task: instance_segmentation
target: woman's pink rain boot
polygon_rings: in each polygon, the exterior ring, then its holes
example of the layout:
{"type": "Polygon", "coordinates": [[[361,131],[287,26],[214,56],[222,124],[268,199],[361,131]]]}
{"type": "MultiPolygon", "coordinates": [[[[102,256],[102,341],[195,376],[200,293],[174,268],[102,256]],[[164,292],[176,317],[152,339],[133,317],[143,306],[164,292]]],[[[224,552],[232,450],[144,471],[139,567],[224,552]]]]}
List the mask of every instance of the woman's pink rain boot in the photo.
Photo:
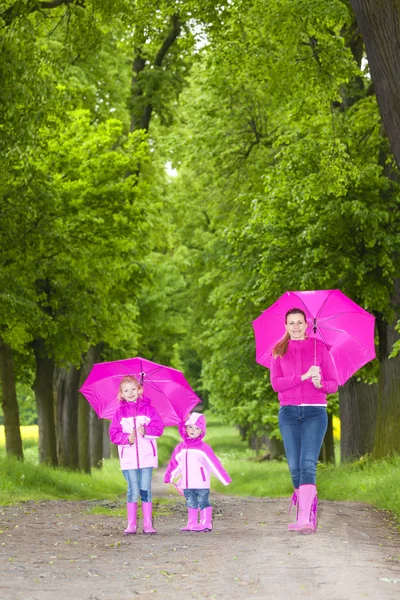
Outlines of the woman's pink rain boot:
{"type": "Polygon", "coordinates": [[[143,524],[143,533],[150,533],[154,534],[158,532],[153,528],[152,523],[152,502],[142,502],[143,524]]]}
{"type": "Polygon", "coordinates": [[[124,535],[135,534],[136,534],[137,524],[137,503],[132,503],[128,502],[127,505],[127,510],[128,526],[124,531],[124,535]]]}
{"type": "Polygon", "coordinates": [[[299,490],[295,489],[291,499],[291,500],[288,513],[289,515],[293,506],[296,507],[296,522],[288,524],[288,530],[291,531],[297,531],[298,529],[298,515],[299,511],[298,494],[299,490]]]}
{"type": "Polygon", "coordinates": [[[194,531],[194,526],[195,528],[198,524],[198,516],[199,512],[198,509],[196,509],[188,508],[188,521],[186,527],[181,528],[181,531],[194,531]]]}
{"type": "Polygon", "coordinates": [[[207,532],[212,531],[212,507],[210,506],[206,508],[201,510],[200,511],[200,523],[196,526],[193,529],[193,531],[203,532],[207,532]]]}
{"type": "Polygon", "coordinates": [[[315,532],[316,526],[316,509],[317,505],[316,498],[316,486],[312,484],[305,485],[300,485],[299,490],[298,501],[299,505],[298,522],[298,531],[303,534],[310,534],[315,532]]]}

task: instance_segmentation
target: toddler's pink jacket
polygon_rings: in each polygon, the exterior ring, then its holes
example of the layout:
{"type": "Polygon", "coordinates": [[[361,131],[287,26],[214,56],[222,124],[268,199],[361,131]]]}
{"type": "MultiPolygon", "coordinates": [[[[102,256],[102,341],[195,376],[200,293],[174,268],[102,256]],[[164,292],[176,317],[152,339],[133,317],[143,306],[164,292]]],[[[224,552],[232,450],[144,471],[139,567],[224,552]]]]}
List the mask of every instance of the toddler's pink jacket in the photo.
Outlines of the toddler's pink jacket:
{"type": "Polygon", "coordinates": [[[167,468],[164,479],[164,483],[172,483],[177,479],[176,484],[178,488],[185,489],[210,489],[210,478],[211,474],[215,475],[224,485],[228,485],[231,481],[231,479],[216,456],[211,447],[202,441],[206,433],[206,421],[204,415],[193,412],[186,422],[182,422],[179,426],[179,432],[183,440],[174,450],[167,468]],[[190,424],[195,425],[202,429],[202,433],[197,439],[188,438],[185,427],[186,424],[190,424]]]}

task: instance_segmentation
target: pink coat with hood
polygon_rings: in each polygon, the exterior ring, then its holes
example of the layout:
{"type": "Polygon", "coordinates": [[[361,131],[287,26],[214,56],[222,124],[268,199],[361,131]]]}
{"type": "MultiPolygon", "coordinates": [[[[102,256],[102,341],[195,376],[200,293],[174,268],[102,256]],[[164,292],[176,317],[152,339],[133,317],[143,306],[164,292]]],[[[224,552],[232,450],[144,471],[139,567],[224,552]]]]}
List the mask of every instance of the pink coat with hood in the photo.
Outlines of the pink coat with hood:
{"type": "Polygon", "coordinates": [[[287,353],[280,357],[272,358],[270,373],[272,388],[277,392],[281,406],[307,404],[327,404],[326,395],[334,393],[338,390],[338,381],[335,367],[326,345],[322,342],[313,338],[308,338],[304,340],[289,340],[287,353]],[[321,368],[321,388],[316,388],[310,378],[301,382],[301,375],[305,374],[314,363],[321,368]],[[315,356],[315,342],[316,344],[316,359],[315,356]]]}
{"type": "Polygon", "coordinates": [[[158,458],[156,438],[162,435],[164,429],[164,425],[160,417],[147,398],[139,398],[136,402],[121,401],[120,406],[116,411],[113,417],[109,431],[111,442],[118,445],[120,464],[122,470],[134,469],[158,466],[158,458]],[[133,429],[137,430],[141,424],[145,427],[145,436],[138,434],[135,439],[135,444],[130,444],[128,436],[132,433],[133,429]]]}
{"type": "Polygon", "coordinates": [[[185,489],[210,489],[210,477],[213,473],[224,485],[228,485],[231,481],[231,479],[209,445],[202,441],[206,433],[206,420],[203,414],[193,412],[185,422],[181,422],[179,426],[179,432],[183,440],[174,450],[167,468],[164,479],[164,483],[171,483],[178,478],[176,484],[178,488],[185,489]],[[185,426],[190,424],[198,427],[203,431],[198,438],[194,439],[188,437],[185,426]]]}

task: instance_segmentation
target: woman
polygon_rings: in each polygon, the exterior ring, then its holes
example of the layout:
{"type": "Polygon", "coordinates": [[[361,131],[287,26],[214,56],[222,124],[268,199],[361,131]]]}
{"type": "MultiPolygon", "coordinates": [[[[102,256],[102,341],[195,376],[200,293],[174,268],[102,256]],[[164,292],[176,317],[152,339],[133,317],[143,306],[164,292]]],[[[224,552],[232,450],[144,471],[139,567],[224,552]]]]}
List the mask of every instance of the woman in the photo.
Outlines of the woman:
{"type": "Polygon", "coordinates": [[[314,533],[316,526],[316,510],[317,506],[316,487],[316,467],[327,426],[326,395],[337,391],[338,385],[335,368],[327,348],[323,342],[306,336],[307,323],[305,313],[301,309],[293,308],[286,313],[285,318],[286,333],[283,339],[275,345],[272,351],[271,376],[272,388],[277,392],[280,403],[279,418],[279,425],[295,491],[292,500],[293,504],[297,504],[297,522],[288,525],[288,529],[305,533],[314,533]]]}

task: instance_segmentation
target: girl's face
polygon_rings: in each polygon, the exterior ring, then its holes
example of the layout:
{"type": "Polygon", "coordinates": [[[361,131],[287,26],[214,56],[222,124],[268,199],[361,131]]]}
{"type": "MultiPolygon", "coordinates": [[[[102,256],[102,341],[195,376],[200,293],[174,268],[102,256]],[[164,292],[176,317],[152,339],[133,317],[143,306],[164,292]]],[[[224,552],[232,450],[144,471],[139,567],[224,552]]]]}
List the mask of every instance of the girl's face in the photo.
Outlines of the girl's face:
{"type": "Polygon", "coordinates": [[[201,434],[202,432],[201,428],[200,428],[195,425],[189,425],[186,425],[186,431],[189,438],[194,439],[198,438],[201,434]]]}
{"type": "Polygon", "coordinates": [[[286,323],[286,330],[292,340],[301,340],[305,339],[305,335],[307,327],[307,323],[306,323],[302,314],[300,313],[296,313],[288,315],[286,323]]]}
{"type": "Polygon", "coordinates": [[[138,386],[135,382],[124,382],[122,386],[120,394],[122,399],[128,402],[135,402],[142,393],[142,388],[138,386]]]}

